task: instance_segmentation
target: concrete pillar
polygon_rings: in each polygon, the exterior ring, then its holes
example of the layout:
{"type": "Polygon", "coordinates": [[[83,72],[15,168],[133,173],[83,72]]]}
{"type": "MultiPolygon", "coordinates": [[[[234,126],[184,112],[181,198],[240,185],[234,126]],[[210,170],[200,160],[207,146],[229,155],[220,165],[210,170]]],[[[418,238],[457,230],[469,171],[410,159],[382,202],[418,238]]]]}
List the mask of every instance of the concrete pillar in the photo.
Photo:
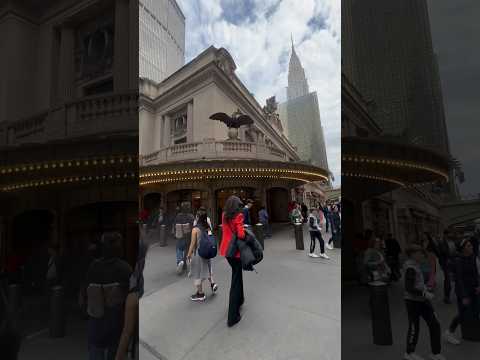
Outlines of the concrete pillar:
{"type": "Polygon", "coordinates": [[[170,136],[171,128],[171,120],[169,116],[166,115],[162,118],[164,118],[164,125],[163,129],[164,133],[160,135],[163,135],[163,147],[169,147],[171,144],[171,134],[170,136]]]}
{"type": "Polygon", "coordinates": [[[130,36],[129,43],[129,89],[137,89],[138,85],[139,73],[139,55],[138,57],[139,49],[139,17],[138,13],[139,5],[139,0],[129,0],[129,30],[128,32],[130,36]]]}
{"type": "MultiPolygon", "coordinates": [[[[130,36],[129,31],[130,26],[129,4],[129,0],[115,0],[115,24],[114,47],[114,66],[113,70],[114,76],[114,91],[117,92],[125,91],[129,89],[129,78],[130,60],[131,58],[129,52],[130,36]]],[[[138,86],[138,79],[137,81],[137,88],[138,86]]]]}
{"type": "Polygon", "coordinates": [[[61,26],[60,33],[61,33],[60,40],[59,67],[58,90],[58,97],[60,101],[66,101],[72,98],[74,94],[74,44],[75,46],[74,37],[74,30],[66,24],[61,26]]]}

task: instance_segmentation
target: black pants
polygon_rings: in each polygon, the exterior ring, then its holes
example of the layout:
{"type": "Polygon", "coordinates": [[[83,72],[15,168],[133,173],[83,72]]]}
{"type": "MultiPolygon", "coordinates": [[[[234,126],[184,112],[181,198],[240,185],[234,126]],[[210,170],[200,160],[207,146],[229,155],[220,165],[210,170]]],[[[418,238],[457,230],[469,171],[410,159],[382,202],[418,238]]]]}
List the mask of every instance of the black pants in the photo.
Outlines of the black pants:
{"type": "Polygon", "coordinates": [[[320,249],[322,254],[325,252],[324,247],[325,244],[320,231],[310,231],[311,242],[310,245],[310,253],[314,253],[316,241],[317,238],[318,240],[320,245],[320,249]]]}
{"type": "Polygon", "coordinates": [[[470,320],[466,317],[476,318],[478,319],[479,310],[478,297],[474,294],[468,297],[470,300],[470,305],[463,305],[463,299],[457,297],[457,301],[458,313],[452,321],[449,327],[450,332],[455,332],[458,326],[463,323],[467,320],[470,320]]]}
{"type": "Polygon", "coordinates": [[[230,291],[229,300],[228,318],[227,323],[228,325],[232,325],[237,322],[238,318],[240,315],[240,308],[244,301],[243,281],[242,272],[242,267],[240,259],[234,258],[227,258],[227,260],[232,269],[232,275],[230,291]]]}
{"type": "Polygon", "coordinates": [[[444,277],[444,299],[449,301],[452,288],[452,276],[448,266],[445,264],[441,266],[441,267],[444,277]]]}
{"type": "Polygon", "coordinates": [[[418,340],[420,328],[420,316],[424,319],[429,328],[431,348],[433,354],[439,354],[441,351],[441,335],[440,324],[436,316],[431,302],[421,301],[405,300],[408,314],[409,324],[407,336],[407,353],[414,353],[418,340]]]}

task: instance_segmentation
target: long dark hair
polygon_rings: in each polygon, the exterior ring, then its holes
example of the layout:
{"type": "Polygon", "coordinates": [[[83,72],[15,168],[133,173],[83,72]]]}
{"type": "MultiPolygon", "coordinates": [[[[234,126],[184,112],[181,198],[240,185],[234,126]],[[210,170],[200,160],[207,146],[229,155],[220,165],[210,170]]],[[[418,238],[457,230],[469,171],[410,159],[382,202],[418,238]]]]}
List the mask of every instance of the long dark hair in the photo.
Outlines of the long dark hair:
{"type": "Polygon", "coordinates": [[[207,211],[199,211],[197,214],[198,218],[197,219],[197,225],[204,229],[209,229],[210,227],[208,223],[207,211]]]}
{"type": "Polygon", "coordinates": [[[236,196],[232,195],[226,201],[224,206],[224,210],[225,218],[228,220],[232,220],[241,210],[241,208],[243,204],[241,200],[236,196]]]}

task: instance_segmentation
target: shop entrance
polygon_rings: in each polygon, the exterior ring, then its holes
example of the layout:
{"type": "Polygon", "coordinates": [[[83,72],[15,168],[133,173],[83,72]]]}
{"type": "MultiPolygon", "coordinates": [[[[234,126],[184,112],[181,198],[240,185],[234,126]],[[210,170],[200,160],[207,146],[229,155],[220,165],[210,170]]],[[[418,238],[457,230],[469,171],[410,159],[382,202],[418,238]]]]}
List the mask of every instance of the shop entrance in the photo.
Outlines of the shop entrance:
{"type": "Polygon", "coordinates": [[[194,215],[198,209],[203,206],[203,207],[208,208],[208,194],[206,191],[194,190],[190,189],[188,190],[179,190],[168,193],[167,198],[166,206],[167,216],[174,217],[180,207],[182,202],[186,202],[190,203],[194,215]]]}
{"type": "MultiPolygon", "coordinates": [[[[225,203],[228,198],[233,195],[238,197],[245,203],[248,198],[254,200],[254,193],[255,189],[246,187],[242,187],[240,188],[229,188],[221,189],[216,191],[216,214],[218,221],[217,223],[221,223],[222,214],[225,203]]],[[[250,214],[253,225],[258,222],[258,213],[260,204],[256,200],[253,206],[250,210],[250,214]]]]}
{"type": "Polygon", "coordinates": [[[283,188],[272,188],[267,191],[267,209],[270,216],[270,220],[272,223],[277,222],[289,222],[288,213],[289,195],[289,191],[283,188]]]}

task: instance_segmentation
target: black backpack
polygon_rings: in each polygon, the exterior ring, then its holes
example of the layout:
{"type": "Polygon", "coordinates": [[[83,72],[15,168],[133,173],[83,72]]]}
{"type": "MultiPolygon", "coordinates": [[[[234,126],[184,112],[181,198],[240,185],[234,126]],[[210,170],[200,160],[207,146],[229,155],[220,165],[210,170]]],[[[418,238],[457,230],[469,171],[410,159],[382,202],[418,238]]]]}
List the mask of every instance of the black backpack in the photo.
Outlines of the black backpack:
{"type": "Polygon", "coordinates": [[[199,228],[201,233],[198,248],[198,255],[205,259],[210,259],[216,257],[217,253],[217,242],[215,236],[206,229],[199,228]]]}

